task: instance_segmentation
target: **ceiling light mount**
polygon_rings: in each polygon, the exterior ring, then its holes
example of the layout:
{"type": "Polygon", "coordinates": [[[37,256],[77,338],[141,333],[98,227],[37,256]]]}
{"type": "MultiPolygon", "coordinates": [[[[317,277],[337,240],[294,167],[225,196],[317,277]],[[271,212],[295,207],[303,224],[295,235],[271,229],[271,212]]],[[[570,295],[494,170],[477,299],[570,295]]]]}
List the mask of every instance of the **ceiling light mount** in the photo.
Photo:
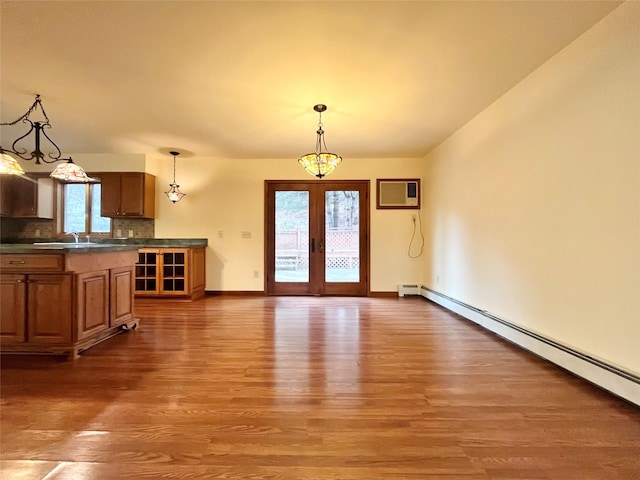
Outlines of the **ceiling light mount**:
{"type": "Polygon", "coordinates": [[[322,113],[327,110],[327,106],[323,104],[317,104],[312,108],[319,114],[319,118],[315,151],[304,155],[297,160],[308,173],[320,179],[334,171],[337,166],[341,163],[342,158],[336,154],[328,152],[324,138],[324,133],[322,121],[322,113]]]}
{"type": "Polygon", "coordinates": [[[52,128],[50,121],[43,107],[40,95],[36,94],[34,102],[24,115],[11,122],[0,123],[1,126],[13,126],[19,123],[26,123],[29,127],[27,132],[12,142],[10,150],[0,147],[0,174],[24,175],[24,171],[17,161],[18,158],[27,161],[35,160],[35,164],[50,163],[61,161],[68,162],[57,167],[50,176],[62,181],[76,183],[84,183],[92,181],[87,175],[82,168],[75,164],[71,158],[63,158],[61,150],[57,145],[47,134],[45,129],[52,128]],[[20,146],[21,142],[31,135],[33,133],[34,148],[31,152],[26,148],[20,146]],[[49,153],[45,154],[42,150],[42,143],[45,139],[49,145],[49,153]],[[42,119],[32,120],[31,115],[40,110],[42,119]]]}
{"type": "Polygon", "coordinates": [[[169,184],[170,188],[168,191],[164,192],[172,203],[176,203],[180,201],[186,194],[179,191],[179,186],[176,182],[176,157],[181,153],[176,151],[171,151],[169,152],[173,157],[173,182],[169,184]]]}

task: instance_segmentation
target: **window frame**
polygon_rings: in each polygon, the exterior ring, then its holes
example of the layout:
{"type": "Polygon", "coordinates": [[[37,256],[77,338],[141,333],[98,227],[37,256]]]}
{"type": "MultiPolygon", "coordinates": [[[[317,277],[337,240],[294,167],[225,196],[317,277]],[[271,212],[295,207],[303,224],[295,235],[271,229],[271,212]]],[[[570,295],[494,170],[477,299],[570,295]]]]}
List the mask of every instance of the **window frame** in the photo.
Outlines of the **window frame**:
{"type": "MultiPolygon", "coordinates": [[[[88,235],[99,238],[107,238],[112,237],[113,227],[113,219],[110,218],[109,232],[91,232],[92,210],[92,201],[94,194],[93,184],[101,184],[100,180],[83,184],[85,187],[85,198],[84,231],[75,232],[81,235],[88,235]]],[[[56,190],[57,195],[56,221],[56,236],[65,238],[72,237],[68,233],[64,231],[65,219],[65,185],[77,185],[70,182],[64,182],[58,181],[58,187],[56,190]]]]}

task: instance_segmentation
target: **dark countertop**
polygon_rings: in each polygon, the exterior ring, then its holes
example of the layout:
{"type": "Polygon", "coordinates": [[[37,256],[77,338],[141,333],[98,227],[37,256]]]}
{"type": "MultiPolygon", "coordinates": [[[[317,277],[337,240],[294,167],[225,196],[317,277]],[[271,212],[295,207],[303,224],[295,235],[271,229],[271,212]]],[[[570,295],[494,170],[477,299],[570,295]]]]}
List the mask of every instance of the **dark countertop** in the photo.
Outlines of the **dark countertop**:
{"type": "Polygon", "coordinates": [[[124,251],[136,251],[139,247],[135,245],[120,245],[92,243],[57,243],[55,244],[0,244],[0,254],[66,254],[101,253],[124,251]]]}
{"type": "Polygon", "coordinates": [[[204,247],[206,247],[208,242],[206,238],[163,239],[157,238],[93,238],[90,243],[81,242],[77,243],[69,242],[62,242],[58,239],[37,238],[4,239],[0,244],[0,253],[85,253],[101,251],[121,251],[134,250],[140,248],[204,247]]]}

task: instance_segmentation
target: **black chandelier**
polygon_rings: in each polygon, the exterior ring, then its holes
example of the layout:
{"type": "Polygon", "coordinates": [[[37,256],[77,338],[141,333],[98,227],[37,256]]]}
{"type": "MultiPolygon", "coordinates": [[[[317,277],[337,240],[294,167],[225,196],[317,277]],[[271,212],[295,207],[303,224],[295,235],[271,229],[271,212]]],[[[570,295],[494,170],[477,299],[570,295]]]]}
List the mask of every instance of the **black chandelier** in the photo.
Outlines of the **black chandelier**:
{"type": "Polygon", "coordinates": [[[50,176],[66,182],[85,183],[91,181],[84,170],[73,162],[72,158],[62,158],[62,152],[55,142],[47,135],[46,130],[51,128],[51,123],[43,107],[40,95],[36,95],[35,100],[27,112],[14,121],[0,124],[2,126],[12,126],[22,123],[29,125],[28,131],[13,141],[10,149],[0,147],[0,174],[23,175],[25,172],[18,162],[18,158],[27,161],[35,160],[35,164],[50,163],[61,161],[67,161],[54,169],[50,176]],[[19,145],[28,137],[33,133],[34,147],[32,151],[19,145]],[[45,155],[41,148],[41,144],[44,138],[54,149],[45,155]],[[44,119],[35,121],[31,119],[31,115],[39,109],[44,119]]]}

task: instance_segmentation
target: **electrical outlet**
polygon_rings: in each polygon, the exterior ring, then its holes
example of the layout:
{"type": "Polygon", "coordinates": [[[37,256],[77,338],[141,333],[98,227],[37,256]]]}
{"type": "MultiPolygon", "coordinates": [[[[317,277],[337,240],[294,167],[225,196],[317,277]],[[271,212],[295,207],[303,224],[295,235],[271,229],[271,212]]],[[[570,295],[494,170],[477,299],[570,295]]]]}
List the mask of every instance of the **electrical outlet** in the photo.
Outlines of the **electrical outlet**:
{"type": "Polygon", "coordinates": [[[134,236],[134,230],[129,228],[128,233],[129,238],[133,238],[134,236]]]}
{"type": "Polygon", "coordinates": [[[259,278],[259,272],[258,270],[254,270],[253,274],[254,278],[259,278]]]}

